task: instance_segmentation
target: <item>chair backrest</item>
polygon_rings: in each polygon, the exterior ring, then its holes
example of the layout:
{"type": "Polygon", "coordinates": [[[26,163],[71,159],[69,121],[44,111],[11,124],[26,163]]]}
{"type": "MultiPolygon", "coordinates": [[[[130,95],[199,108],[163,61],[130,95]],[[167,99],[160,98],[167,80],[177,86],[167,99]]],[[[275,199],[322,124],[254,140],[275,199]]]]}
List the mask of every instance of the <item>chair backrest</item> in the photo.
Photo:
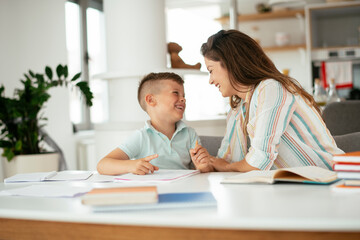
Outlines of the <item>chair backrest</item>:
{"type": "Polygon", "coordinates": [[[325,107],[322,116],[325,122],[327,127],[333,136],[347,134],[356,132],[360,132],[360,100],[349,100],[351,101],[337,102],[331,103],[325,107]]]}
{"type": "Polygon", "coordinates": [[[223,137],[219,136],[200,136],[199,135],[202,146],[206,148],[211,156],[217,156],[218,149],[220,148],[223,137]]]}
{"type": "Polygon", "coordinates": [[[349,152],[360,151],[360,132],[354,132],[356,133],[352,133],[343,135],[334,136],[334,139],[338,147],[344,151],[345,152],[349,152]]]}

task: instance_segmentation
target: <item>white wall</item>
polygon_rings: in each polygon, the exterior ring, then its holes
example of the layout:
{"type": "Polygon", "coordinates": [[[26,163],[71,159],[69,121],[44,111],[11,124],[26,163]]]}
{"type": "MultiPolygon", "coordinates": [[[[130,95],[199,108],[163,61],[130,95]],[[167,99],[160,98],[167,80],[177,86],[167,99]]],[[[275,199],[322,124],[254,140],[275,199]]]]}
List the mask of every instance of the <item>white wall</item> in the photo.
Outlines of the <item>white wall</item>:
{"type": "MultiPolygon", "coordinates": [[[[46,65],[55,68],[58,63],[67,64],[67,57],[65,31],[65,0],[1,0],[0,7],[0,83],[5,86],[7,96],[12,96],[14,88],[21,87],[20,78],[30,69],[36,72],[43,73],[46,65]]],[[[45,115],[49,120],[46,129],[51,137],[56,141],[63,151],[69,167],[73,169],[76,165],[75,158],[75,144],[69,114],[69,96],[67,88],[59,88],[50,90],[51,97],[46,106],[45,111],[45,115]]]]}

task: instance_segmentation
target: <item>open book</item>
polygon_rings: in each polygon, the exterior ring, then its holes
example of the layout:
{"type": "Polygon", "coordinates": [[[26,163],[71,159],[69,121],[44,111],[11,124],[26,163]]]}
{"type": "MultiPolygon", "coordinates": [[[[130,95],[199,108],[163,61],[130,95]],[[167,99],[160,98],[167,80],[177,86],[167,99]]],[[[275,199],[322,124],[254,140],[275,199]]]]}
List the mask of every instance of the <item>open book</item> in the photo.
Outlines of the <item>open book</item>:
{"type": "Polygon", "coordinates": [[[245,173],[238,174],[234,176],[228,177],[222,180],[221,183],[267,183],[271,184],[277,182],[294,182],[307,183],[324,184],[328,184],[333,182],[337,180],[337,173],[329,170],[314,166],[307,166],[303,167],[299,167],[278,169],[277,170],[263,171],[256,170],[245,173]]]}

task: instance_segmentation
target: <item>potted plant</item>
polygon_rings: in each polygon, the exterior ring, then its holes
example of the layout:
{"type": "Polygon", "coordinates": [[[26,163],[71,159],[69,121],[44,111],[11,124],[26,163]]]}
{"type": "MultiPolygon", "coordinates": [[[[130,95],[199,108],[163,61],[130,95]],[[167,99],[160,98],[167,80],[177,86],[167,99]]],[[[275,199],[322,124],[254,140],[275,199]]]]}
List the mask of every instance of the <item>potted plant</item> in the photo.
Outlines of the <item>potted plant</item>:
{"type": "MultiPolygon", "coordinates": [[[[45,68],[45,74],[35,73],[31,70],[24,74],[25,79],[21,81],[23,87],[15,90],[13,98],[5,97],[5,87],[1,84],[0,91],[0,146],[3,150],[3,155],[6,159],[4,167],[10,167],[10,173],[5,175],[11,175],[17,172],[27,172],[34,171],[34,165],[31,161],[23,160],[23,164],[19,163],[15,166],[18,157],[23,156],[31,156],[35,159],[42,159],[46,150],[43,143],[44,137],[41,130],[46,124],[47,118],[43,116],[42,108],[51,96],[48,92],[50,88],[62,86],[72,86],[79,90],[84,98],[87,106],[91,106],[93,97],[87,82],[79,80],[81,73],[77,73],[68,81],[68,67],[60,64],[56,68],[56,77],[54,77],[53,70],[47,66],[45,68]],[[26,170],[26,165],[30,166],[32,170],[26,170]]],[[[55,155],[54,163],[57,168],[51,170],[57,170],[58,162],[58,156],[55,155]]],[[[38,165],[46,165],[46,158],[38,165]]],[[[48,171],[50,167],[45,167],[44,171],[48,171]]]]}

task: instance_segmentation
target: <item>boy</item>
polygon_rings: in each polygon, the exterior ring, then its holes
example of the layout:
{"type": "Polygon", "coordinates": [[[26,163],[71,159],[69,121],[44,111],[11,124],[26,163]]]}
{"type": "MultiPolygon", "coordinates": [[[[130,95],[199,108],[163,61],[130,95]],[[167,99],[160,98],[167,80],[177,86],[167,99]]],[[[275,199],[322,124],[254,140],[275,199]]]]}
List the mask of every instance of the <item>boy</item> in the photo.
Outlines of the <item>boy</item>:
{"type": "Polygon", "coordinates": [[[211,167],[207,162],[201,163],[200,159],[208,159],[209,155],[206,149],[196,145],[199,139],[194,129],[186,126],[181,120],[185,111],[186,103],[184,91],[184,81],[180,76],[174,73],[163,72],[165,73],[150,73],[141,80],[138,90],[138,100],[141,107],[149,116],[150,120],[145,123],[145,127],[131,135],[127,141],[115,149],[98,162],[97,169],[100,174],[116,175],[126,173],[130,173],[142,175],[152,173],[160,168],[165,169],[190,169],[194,166],[202,172],[207,172],[211,171],[211,167]],[[196,152],[197,158],[196,163],[191,160],[194,156],[192,148],[194,147],[203,149],[196,152]],[[190,149],[192,152],[190,157],[190,149]]]}

